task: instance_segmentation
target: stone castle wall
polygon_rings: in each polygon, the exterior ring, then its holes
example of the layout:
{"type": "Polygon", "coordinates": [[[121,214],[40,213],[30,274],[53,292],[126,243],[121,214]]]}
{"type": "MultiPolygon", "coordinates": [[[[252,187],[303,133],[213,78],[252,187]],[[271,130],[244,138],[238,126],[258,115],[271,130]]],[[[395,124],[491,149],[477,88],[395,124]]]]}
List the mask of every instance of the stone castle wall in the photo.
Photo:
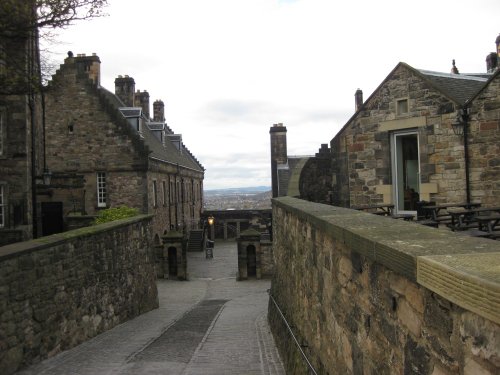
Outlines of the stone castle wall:
{"type": "MultiPolygon", "coordinates": [[[[274,255],[276,268],[270,293],[283,312],[293,332],[318,374],[412,374],[416,375],[497,374],[500,370],[500,278],[495,266],[499,263],[500,242],[460,236],[450,232],[347,209],[314,203],[287,197],[273,200],[274,255]]],[[[269,310],[271,328],[289,374],[310,374],[275,306],[271,300],[269,310]]]]}
{"type": "Polygon", "coordinates": [[[158,300],[153,250],[151,240],[151,215],[131,218],[45,237],[35,240],[8,245],[0,248],[0,374],[11,374],[19,368],[46,358],[68,349],[125,321],[158,307],[158,300]]]}

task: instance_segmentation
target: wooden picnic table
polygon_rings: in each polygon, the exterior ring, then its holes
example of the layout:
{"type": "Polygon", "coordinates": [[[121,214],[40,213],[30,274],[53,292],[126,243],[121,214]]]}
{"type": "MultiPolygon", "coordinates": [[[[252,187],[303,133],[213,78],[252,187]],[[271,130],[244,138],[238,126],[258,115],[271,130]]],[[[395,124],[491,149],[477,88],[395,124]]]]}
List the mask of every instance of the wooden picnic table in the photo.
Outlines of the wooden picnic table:
{"type": "Polygon", "coordinates": [[[364,205],[352,206],[351,208],[356,210],[369,212],[378,215],[386,216],[390,216],[394,207],[394,204],[374,204],[372,205],[364,205]]]}
{"type": "Polygon", "coordinates": [[[443,204],[427,205],[422,207],[423,210],[429,211],[432,216],[433,220],[440,221],[439,217],[447,216],[451,215],[448,209],[453,208],[463,208],[468,209],[480,207],[482,205],[479,203],[450,203],[448,204],[443,204]],[[448,214],[440,214],[440,210],[446,210],[448,214]]]}
{"type": "Polygon", "coordinates": [[[479,221],[477,219],[482,217],[481,214],[489,212],[500,213],[500,206],[496,207],[486,207],[464,208],[460,208],[456,210],[448,210],[449,215],[450,215],[452,220],[450,226],[452,230],[468,229],[472,227],[478,226],[479,221]]]}
{"type": "Polygon", "coordinates": [[[500,213],[497,212],[490,215],[477,216],[476,219],[478,221],[479,225],[479,229],[485,231],[491,236],[495,235],[494,231],[495,232],[498,228],[500,223],[500,213]]]}

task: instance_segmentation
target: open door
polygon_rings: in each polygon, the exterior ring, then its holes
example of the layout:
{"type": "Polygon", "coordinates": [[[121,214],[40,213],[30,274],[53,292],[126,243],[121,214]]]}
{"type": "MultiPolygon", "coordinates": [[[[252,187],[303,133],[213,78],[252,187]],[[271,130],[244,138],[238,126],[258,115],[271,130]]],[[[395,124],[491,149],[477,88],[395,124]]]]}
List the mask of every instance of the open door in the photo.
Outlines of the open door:
{"type": "Polygon", "coordinates": [[[395,213],[411,213],[415,214],[417,207],[416,203],[420,200],[420,181],[419,154],[418,135],[416,131],[402,131],[393,133],[391,137],[392,173],[395,213]]]}

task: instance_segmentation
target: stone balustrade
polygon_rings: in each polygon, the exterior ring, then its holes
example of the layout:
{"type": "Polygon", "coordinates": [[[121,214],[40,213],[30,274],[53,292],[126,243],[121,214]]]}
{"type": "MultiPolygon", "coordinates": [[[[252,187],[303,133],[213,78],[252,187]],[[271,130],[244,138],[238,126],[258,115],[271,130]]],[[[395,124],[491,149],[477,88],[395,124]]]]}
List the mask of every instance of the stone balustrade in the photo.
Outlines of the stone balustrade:
{"type": "MultiPolygon", "coordinates": [[[[500,367],[500,241],[468,237],[444,230],[343,208],[313,203],[288,197],[273,199],[273,216],[275,272],[270,293],[277,302],[318,374],[413,374],[417,375],[480,374],[499,374],[500,367]]],[[[270,303],[269,316],[271,327],[289,374],[309,374],[304,361],[292,340],[276,308],[270,303]]]]}

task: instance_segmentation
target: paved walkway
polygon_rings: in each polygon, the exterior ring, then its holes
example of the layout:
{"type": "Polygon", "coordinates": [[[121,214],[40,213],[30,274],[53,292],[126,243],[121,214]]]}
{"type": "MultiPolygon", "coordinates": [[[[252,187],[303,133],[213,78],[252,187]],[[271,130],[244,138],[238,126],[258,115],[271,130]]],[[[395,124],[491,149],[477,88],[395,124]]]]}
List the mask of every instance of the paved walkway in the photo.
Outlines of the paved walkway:
{"type": "Polygon", "coordinates": [[[269,280],[236,281],[237,251],[235,242],[216,242],[213,259],[207,261],[202,253],[188,253],[188,272],[190,281],[185,282],[164,280],[158,280],[160,307],[137,318],[122,324],[74,348],[26,369],[18,374],[82,375],[87,374],[103,374],[116,375],[121,374],[212,375],[285,375],[284,370],[267,323],[267,311],[269,280]]]}

